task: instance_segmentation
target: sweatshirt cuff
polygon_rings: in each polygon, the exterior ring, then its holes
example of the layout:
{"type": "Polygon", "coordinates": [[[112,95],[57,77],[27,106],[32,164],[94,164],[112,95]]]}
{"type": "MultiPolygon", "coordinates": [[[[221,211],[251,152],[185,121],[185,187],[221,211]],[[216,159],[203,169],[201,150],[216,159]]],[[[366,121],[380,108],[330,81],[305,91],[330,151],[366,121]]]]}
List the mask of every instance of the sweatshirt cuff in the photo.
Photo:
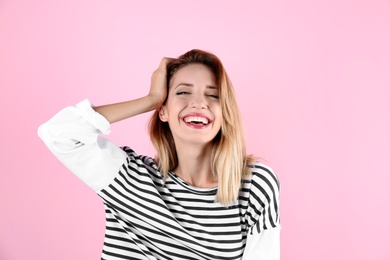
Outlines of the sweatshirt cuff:
{"type": "Polygon", "coordinates": [[[88,100],[90,99],[86,99],[82,101],[75,105],[75,107],[80,114],[81,115],[92,125],[96,128],[102,133],[106,135],[110,133],[110,124],[105,117],[100,114],[93,109],[93,104],[88,100]]]}

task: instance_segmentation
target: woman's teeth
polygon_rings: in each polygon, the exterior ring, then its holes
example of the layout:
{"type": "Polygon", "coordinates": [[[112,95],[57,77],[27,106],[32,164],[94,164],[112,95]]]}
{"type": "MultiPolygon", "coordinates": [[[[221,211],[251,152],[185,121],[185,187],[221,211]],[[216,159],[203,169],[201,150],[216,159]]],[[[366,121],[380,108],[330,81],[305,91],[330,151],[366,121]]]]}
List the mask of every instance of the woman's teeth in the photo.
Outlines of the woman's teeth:
{"type": "Polygon", "coordinates": [[[209,123],[207,118],[203,117],[194,116],[191,116],[184,118],[184,121],[188,123],[192,123],[199,124],[201,123],[205,125],[209,123]]]}

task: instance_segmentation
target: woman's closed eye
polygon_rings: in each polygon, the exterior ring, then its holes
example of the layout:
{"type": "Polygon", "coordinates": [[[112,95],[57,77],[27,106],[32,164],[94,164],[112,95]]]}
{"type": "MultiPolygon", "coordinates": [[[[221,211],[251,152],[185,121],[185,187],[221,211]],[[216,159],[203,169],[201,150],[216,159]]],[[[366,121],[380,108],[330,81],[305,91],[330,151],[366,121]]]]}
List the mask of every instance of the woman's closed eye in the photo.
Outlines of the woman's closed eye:
{"type": "Polygon", "coordinates": [[[175,94],[177,95],[186,95],[191,93],[187,91],[186,91],[180,91],[175,94]]]}
{"type": "Polygon", "coordinates": [[[212,98],[215,99],[219,99],[219,95],[217,94],[207,94],[207,96],[212,98]]]}

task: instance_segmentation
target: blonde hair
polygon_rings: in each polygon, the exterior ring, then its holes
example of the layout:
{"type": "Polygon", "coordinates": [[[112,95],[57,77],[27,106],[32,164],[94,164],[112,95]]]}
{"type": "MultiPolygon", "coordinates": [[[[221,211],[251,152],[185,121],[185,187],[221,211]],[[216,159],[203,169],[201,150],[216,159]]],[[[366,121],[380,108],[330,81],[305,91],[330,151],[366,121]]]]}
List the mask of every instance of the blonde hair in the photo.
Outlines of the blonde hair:
{"type": "MultiPolygon", "coordinates": [[[[223,66],[218,57],[211,53],[194,49],[169,62],[167,66],[167,81],[169,86],[170,80],[176,71],[189,64],[197,63],[205,65],[213,72],[219,91],[219,97],[222,113],[222,125],[220,130],[213,141],[213,145],[211,161],[211,167],[213,174],[217,176],[218,182],[218,188],[216,200],[222,204],[227,205],[238,199],[242,178],[251,175],[247,165],[253,162],[254,158],[246,155],[246,148],[242,122],[233,87],[223,66]]],[[[178,164],[178,159],[173,136],[167,122],[160,121],[159,112],[157,109],[149,120],[149,132],[152,143],[156,149],[158,166],[166,178],[168,171],[175,169],[178,164]]]]}

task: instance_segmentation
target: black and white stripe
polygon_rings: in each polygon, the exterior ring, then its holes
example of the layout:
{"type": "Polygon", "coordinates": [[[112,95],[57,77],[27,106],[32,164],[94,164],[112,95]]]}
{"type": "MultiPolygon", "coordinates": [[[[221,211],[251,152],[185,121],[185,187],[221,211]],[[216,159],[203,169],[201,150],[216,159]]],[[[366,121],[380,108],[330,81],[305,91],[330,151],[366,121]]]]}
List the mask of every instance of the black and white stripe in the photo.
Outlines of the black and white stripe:
{"type": "Polygon", "coordinates": [[[251,180],[243,180],[243,184],[238,201],[228,207],[215,202],[217,188],[205,189],[190,186],[171,172],[168,176],[165,183],[153,159],[135,154],[130,148],[124,146],[124,150],[128,155],[127,162],[123,165],[117,176],[109,186],[98,193],[103,200],[106,210],[106,233],[102,256],[102,259],[219,259],[229,260],[241,259],[245,246],[247,234],[254,229],[258,232],[279,225],[279,181],[270,169],[260,164],[250,166],[253,174],[251,180]]]}

